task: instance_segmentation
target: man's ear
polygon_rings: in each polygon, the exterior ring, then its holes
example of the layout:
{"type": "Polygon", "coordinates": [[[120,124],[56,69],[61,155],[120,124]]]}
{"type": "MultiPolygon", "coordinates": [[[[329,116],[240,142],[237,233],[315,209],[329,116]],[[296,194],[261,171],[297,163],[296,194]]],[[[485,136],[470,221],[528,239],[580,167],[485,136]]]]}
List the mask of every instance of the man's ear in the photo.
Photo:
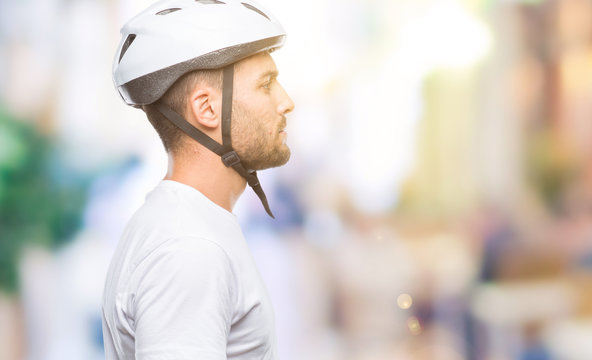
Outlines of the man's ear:
{"type": "Polygon", "coordinates": [[[193,116],[197,123],[209,129],[214,129],[220,125],[220,113],[219,96],[214,90],[208,87],[199,87],[190,95],[190,111],[192,112],[193,116]]]}

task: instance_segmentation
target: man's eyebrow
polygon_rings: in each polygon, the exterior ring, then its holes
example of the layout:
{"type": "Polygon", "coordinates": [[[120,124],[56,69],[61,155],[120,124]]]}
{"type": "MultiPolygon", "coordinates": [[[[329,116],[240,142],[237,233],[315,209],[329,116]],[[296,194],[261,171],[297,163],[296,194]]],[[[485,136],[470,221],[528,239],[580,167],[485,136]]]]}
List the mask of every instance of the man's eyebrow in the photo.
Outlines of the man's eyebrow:
{"type": "Polygon", "coordinates": [[[262,80],[269,77],[271,79],[277,78],[279,74],[280,73],[276,70],[270,70],[265,72],[259,76],[259,80],[262,80]]]}

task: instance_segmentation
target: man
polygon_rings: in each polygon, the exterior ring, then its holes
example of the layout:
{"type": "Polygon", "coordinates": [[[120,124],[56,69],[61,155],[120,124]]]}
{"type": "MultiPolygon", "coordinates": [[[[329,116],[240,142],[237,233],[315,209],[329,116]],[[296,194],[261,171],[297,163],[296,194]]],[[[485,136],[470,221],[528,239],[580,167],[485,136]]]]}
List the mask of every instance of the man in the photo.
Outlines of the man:
{"type": "Polygon", "coordinates": [[[105,284],[103,304],[103,332],[107,359],[277,359],[273,311],[267,294],[232,210],[235,203],[248,183],[257,193],[268,213],[272,215],[255,171],[285,164],[291,155],[286,143],[286,115],[295,105],[277,81],[278,72],[269,52],[283,45],[285,33],[282,27],[269,13],[249,0],[163,0],[150,7],[128,22],[122,29],[122,41],[115,58],[114,82],[126,104],[142,108],[160,136],[169,156],[168,171],[164,180],[148,195],[144,204],[128,223],[111,263],[105,284]]]}

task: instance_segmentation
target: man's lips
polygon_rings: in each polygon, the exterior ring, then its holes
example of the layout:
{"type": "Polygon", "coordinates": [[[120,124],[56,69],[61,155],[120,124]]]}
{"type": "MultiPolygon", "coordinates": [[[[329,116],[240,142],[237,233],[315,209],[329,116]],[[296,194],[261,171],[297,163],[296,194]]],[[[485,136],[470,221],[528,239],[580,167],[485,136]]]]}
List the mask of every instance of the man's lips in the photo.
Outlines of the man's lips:
{"type": "Polygon", "coordinates": [[[286,130],[287,122],[285,117],[283,117],[281,123],[279,133],[286,133],[286,130]]]}

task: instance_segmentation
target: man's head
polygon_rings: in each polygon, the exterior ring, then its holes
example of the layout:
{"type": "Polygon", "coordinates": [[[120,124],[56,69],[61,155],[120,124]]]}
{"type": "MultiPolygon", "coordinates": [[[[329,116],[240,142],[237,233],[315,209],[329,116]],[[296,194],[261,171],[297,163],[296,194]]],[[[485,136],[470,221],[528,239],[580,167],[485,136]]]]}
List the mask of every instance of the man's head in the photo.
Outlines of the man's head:
{"type": "MultiPolygon", "coordinates": [[[[259,170],[283,165],[290,159],[290,150],[286,143],[286,114],[294,109],[294,104],[278,81],[278,71],[272,57],[265,52],[254,55],[235,64],[231,135],[233,147],[246,167],[255,170],[259,170]]],[[[186,119],[201,130],[214,133],[213,138],[218,141],[221,139],[221,114],[222,70],[192,71],[180,79],[167,91],[161,100],[186,119]]],[[[189,149],[197,144],[151,106],[142,106],[148,118],[160,136],[166,151],[175,156],[196,156],[189,149]]]]}

